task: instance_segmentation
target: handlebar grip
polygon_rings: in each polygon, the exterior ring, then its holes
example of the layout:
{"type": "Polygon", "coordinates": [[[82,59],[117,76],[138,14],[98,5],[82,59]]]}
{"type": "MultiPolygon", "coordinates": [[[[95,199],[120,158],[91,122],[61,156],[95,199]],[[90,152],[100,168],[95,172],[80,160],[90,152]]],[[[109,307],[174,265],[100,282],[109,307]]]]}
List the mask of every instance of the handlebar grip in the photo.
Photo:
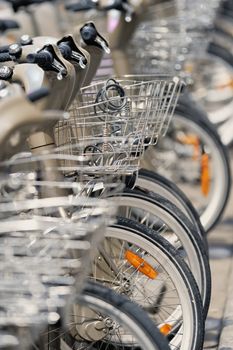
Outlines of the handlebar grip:
{"type": "Polygon", "coordinates": [[[228,0],[224,1],[220,4],[220,8],[221,7],[227,10],[233,11],[233,2],[228,0]]]}
{"type": "MultiPolygon", "coordinates": [[[[46,2],[49,0],[5,0],[9,3],[10,3],[14,11],[17,12],[21,7],[25,7],[29,6],[33,4],[40,4],[44,2],[46,2]]],[[[53,0],[50,0],[50,2],[53,2],[53,0]]]]}
{"type": "Polygon", "coordinates": [[[20,7],[24,6],[28,6],[29,5],[29,1],[27,0],[7,0],[8,3],[10,3],[14,11],[16,12],[18,11],[20,7]]]}
{"type": "Polygon", "coordinates": [[[217,12],[217,15],[223,16],[231,19],[233,18],[233,8],[232,10],[224,8],[225,7],[220,7],[217,12]]]}
{"type": "Polygon", "coordinates": [[[0,53],[0,62],[5,62],[12,61],[12,59],[8,52],[4,52],[6,53],[0,53]]]}
{"type": "Polygon", "coordinates": [[[62,55],[65,59],[70,59],[72,55],[72,50],[69,45],[68,45],[65,43],[60,43],[58,46],[59,49],[62,55]]]}
{"type": "Polygon", "coordinates": [[[97,3],[91,0],[87,0],[76,3],[70,4],[65,5],[65,9],[69,11],[76,12],[86,11],[97,8],[97,3]]]}
{"type": "Polygon", "coordinates": [[[10,20],[0,19],[0,31],[3,32],[9,29],[18,29],[20,27],[17,21],[13,20],[10,20]]]}
{"type": "Polygon", "coordinates": [[[94,27],[90,25],[84,25],[81,29],[81,34],[82,38],[86,43],[90,43],[90,44],[95,40],[97,36],[97,32],[95,28],[96,27],[94,27]]]}
{"type": "Polygon", "coordinates": [[[4,53],[8,53],[9,51],[9,49],[10,45],[3,45],[5,46],[1,46],[0,49],[0,54],[4,53]]]}
{"type": "Polygon", "coordinates": [[[35,102],[43,98],[48,96],[49,94],[49,90],[47,88],[43,88],[43,87],[39,89],[28,94],[27,95],[28,100],[32,101],[30,102],[35,102]]]}
{"type": "Polygon", "coordinates": [[[41,51],[43,52],[29,54],[27,57],[27,62],[30,63],[34,63],[36,64],[45,66],[45,65],[49,64],[49,65],[53,63],[53,56],[50,52],[46,51],[41,51]]]}
{"type": "Polygon", "coordinates": [[[13,75],[13,68],[6,66],[1,66],[0,69],[0,79],[5,81],[6,80],[12,79],[11,78],[13,75]]]}
{"type": "Polygon", "coordinates": [[[118,0],[114,0],[114,2],[112,4],[104,6],[102,9],[105,11],[107,11],[114,10],[123,11],[123,5],[121,5],[125,2],[124,1],[118,0]]]}

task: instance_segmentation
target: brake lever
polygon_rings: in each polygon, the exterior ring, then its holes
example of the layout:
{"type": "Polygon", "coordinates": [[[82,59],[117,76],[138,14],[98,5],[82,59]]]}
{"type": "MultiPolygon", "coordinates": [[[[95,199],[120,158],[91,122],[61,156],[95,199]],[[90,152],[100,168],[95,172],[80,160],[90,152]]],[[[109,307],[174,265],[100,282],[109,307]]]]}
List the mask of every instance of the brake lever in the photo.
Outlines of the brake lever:
{"type": "Polygon", "coordinates": [[[99,46],[108,54],[111,52],[107,42],[100,34],[97,30],[93,22],[88,22],[80,29],[80,33],[83,40],[86,44],[95,45],[99,46]]]}
{"type": "Polygon", "coordinates": [[[66,4],[65,7],[66,10],[76,12],[87,11],[95,9],[98,9],[98,0],[97,1],[93,0],[80,0],[76,3],[66,4]]]}
{"type": "Polygon", "coordinates": [[[39,65],[41,68],[48,71],[51,70],[55,71],[57,74],[57,78],[58,80],[62,80],[68,74],[67,69],[65,65],[62,61],[63,57],[61,56],[60,58],[61,53],[56,46],[57,45],[47,44],[41,50],[37,51],[37,54],[40,54],[44,52],[47,53],[49,53],[51,56],[52,57],[51,62],[44,62],[46,63],[41,62],[39,65]]]}
{"type": "Polygon", "coordinates": [[[77,63],[80,67],[81,69],[85,69],[87,65],[87,59],[81,50],[77,46],[75,41],[71,35],[67,35],[57,42],[57,45],[62,54],[64,58],[68,60],[70,59],[77,63]]]}

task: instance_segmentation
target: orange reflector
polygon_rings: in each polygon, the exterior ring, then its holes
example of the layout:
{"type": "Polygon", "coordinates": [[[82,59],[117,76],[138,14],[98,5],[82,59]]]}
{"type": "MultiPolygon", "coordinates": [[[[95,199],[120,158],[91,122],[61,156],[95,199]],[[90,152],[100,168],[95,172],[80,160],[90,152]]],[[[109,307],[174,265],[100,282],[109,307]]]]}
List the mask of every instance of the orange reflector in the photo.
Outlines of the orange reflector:
{"type": "Polygon", "coordinates": [[[164,324],[164,325],[160,327],[160,331],[164,336],[165,334],[165,336],[169,334],[172,328],[172,326],[168,324],[164,324]]]}
{"type": "Polygon", "coordinates": [[[227,82],[228,83],[222,84],[217,86],[217,88],[221,90],[222,89],[229,88],[233,88],[233,79],[232,79],[227,82]]]}
{"type": "Polygon", "coordinates": [[[17,41],[17,37],[13,34],[12,33],[8,33],[7,36],[7,40],[12,44],[16,42],[17,41]]]}
{"type": "Polygon", "coordinates": [[[186,64],[185,67],[185,71],[188,73],[192,73],[194,68],[195,67],[191,64],[186,64]]]}
{"type": "Polygon", "coordinates": [[[209,158],[208,154],[204,153],[201,158],[201,190],[204,196],[207,196],[210,190],[210,175],[209,162],[209,158]]]}
{"type": "Polygon", "coordinates": [[[125,258],[132,266],[145,275],[151,279],[155,279],[156,278],[158,274],[156,270],[154,270],[152,266],[139,256],[129,250],[128,249],[125,253],[125,258]]]}
{"type": "Polygon", "coordinates": [[[185,136],[180,136],[179,139],[180,142],[187,145],[192,145],[194,147],[193,158],[195,160],[197,160],[199,156],[199,151],[200,145],[199,138],[195,135],[183,135],[185,136]]]}

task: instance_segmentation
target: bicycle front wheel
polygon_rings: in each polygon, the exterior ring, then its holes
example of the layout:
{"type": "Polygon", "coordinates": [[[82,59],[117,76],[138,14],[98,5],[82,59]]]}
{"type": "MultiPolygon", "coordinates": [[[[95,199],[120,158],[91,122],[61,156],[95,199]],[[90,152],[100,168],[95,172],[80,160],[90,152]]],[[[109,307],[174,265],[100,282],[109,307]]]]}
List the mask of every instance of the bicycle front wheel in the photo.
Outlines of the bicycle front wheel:
{"type": "Polygon", "coordinates": [[[186,193],[194,206],[197,210],[200,216],[201,222],[205,230],[208,231],[214,227],[220,219],[226,206],[229,196],[231,185],[231,178],[228,155],[226,150],[213,126],[193,109],[180,108],[175,113],[172,125],[168,134],[164,140],[158,145],[158,149],[151,147],[145,154],[143,162],[143,167],[147,169],[155,171],[175,182],[182,191],[186,193]]]}
{"type": "Polygon", "coordinates": [[[124,218],[118,218],[118,222],[114,225],[107,228],[105,235],[105,239],[99,248],[94,261],[92,273],[94,279],[110,287],[116,291],[126,295],[132,300],[141,306],[142,309],[147,312],[150,317],[163,334],[167,336],[169,340],[169,345],[172,350],[200,350],[202,347],[204,326],[203,322],[202,305],[198,288],[191,272],[179,254],[163,237],[155,236],[154,232],[145,226],[124,218]]]}
{"type": "Polygon", "coordinates": [[[118,294],[112,290],[94,282],[88,282],[81,295],[78,296],[70,308],[69,321],[71,321],[68,327],[69,332],[61,336],[60,345],[60,350],[101,350],[150,350],[169,350],[166,340],[143,311],[143,310],[123,296],[118,294]]]}
{"type": "Polygon", "coordinates": [[[134,190],[125,190],[125,191],[114,196],[111,199],[117,201],[120,216],[127,218],[142,224],[152,229],[155,235],[155,239],[159,236],[163,236],[166,240],[174,246],[177,251],[182,254],[189,266],[197,282],[203,301],[204,314],[206,317],[208,310],[210,301],[211,289],[211,277],[209,263],[203,244],[202,240],[191,223],[183,213],[174,205],[165,198],[156,194],[150,195],[134,190]]]}

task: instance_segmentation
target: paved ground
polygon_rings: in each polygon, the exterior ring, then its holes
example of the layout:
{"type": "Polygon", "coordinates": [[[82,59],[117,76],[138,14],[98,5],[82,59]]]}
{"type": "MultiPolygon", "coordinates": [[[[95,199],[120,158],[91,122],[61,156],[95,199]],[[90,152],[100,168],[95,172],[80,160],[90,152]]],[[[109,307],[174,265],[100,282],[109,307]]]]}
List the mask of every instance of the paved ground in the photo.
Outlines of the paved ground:
{"type": "Polygon", "coordinates": [[[206,339],[204,349],[219,350],[233,350],[233,191],[225,214],[223,220],[214,231],[209,234],[210,259],[212,275],[212,295],[210,308],[208,318],[206,322],[206,339]]]}

